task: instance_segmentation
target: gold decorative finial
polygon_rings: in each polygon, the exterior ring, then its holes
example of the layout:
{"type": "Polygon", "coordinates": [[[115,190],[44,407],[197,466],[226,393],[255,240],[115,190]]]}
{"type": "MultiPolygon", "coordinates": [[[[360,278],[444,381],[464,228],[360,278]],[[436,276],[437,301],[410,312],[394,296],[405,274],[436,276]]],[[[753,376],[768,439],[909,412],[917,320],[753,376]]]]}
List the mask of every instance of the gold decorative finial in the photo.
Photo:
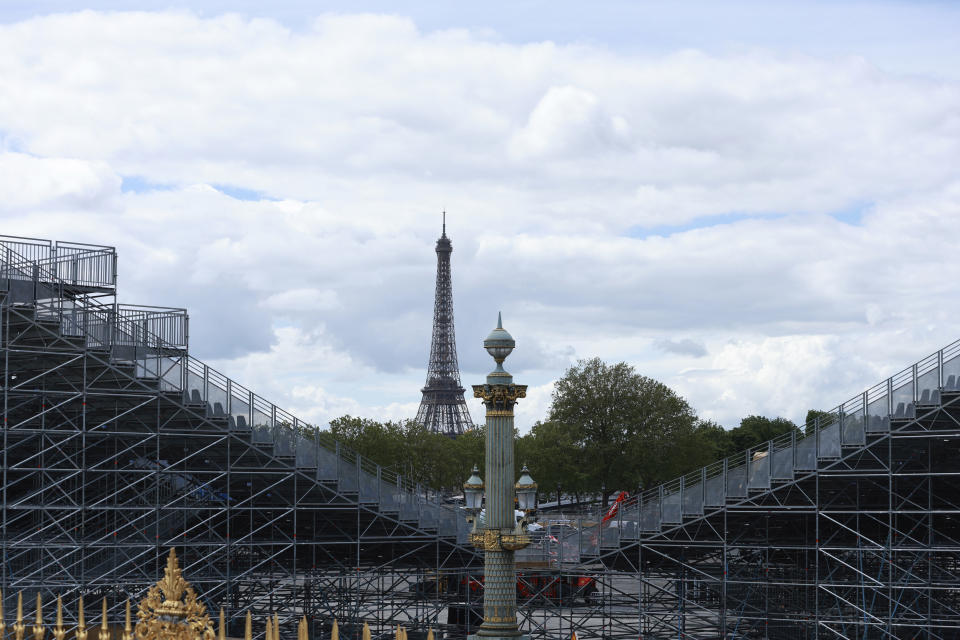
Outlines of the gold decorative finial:
{"type": "Polygon", "coordinates": [[[17,615],[15,623],[13,626],[15,640],[23,640],[25,631],[25,626],[23,622],[22,593],[23,592],[18,592],[17,611],[17,615]]]}
{"type": "Polygon", "coordinates": [[[425,640],[434,640],[434,633],[431,626],[428,630],[427,639],[425,640]]]}
{"type": "Polygon", "coordinates": [[[274,640],[273,635],[273,628],[272,619],[269,615],[266,621],[265,634],[265,640],[274,640]]]}
{"type": "Polygon", "coordinates": [[[331,631],[331,635],[330,640],[339,640],[339,630],[338,623],[336,619],[334,619],[331,631]]]}
{"type": "Polygon", "coordinates": [[[129,599],[127,599],[125,609],[125,624],[124,629],[121,640],[133,640],[133,631],[131,623],[131,607],[129,599]]]}
{"type": "Polygon", "coordinates": [[[42,614],[42,608],[41,593],[37,592],[36,611],[36,621],[32,631],[32,633],[34,640],[43,640],[45,635],[45,626],[43,625],[42,614]]]}
{"type": "Polygon", "coordinates": [[[81,594],[79,598],[78,607],[78,625],[75,634],[75,640],[87,640],[88,632],[85,625],[83,598],[81,594]]]}
{"type": "Polygon", "coordinates": [[[4,620],[3,603],[3,593],[0,589],[0,638],[5,637],[5,633],[6,625],[4,620]]]}
{"type": "Polygon", "coordinates": [[[371,633],[369,625],[367,622],[364,622],[364,625],[362,629],[362,640],[371,640],[371,633]]]}
{"type": "Polygon", "coordinates": [[[274,640],[279,640],[279,627],[278,614],[274,612],[273,619],[273,636],[274,640]]]}
{"type": "Polygon", "coordinates": [[[245,623],[245,627],[244,640],[252,640],[252,620],[251,613],[248,609],[246,616],[245,623]]]}
{"type": "Polygon", "coordinates": [[[167,559],[164,577],[148,590],[147,595],[140,603],[137,615],[138,620],[135,630],[136,640],[214,640],[215,636],[212,623],[204,605],[199,601],[192,587],[182,576],[175,551],[171,549],[167,559]]]}
{"type": "Polygon", "coordinates": [[[107,620],[107,600],[105,596],[102,601],[102,606],[101,625],[99,629],[99,640],[110,640],[111,634],[107,620]]]}
{"type": "Polygon", "coordinates": [[[219,621],[218,636],[218,640],[226,640],[225,615],[223,607],[221,607],[219,611],[219,621]]]}
{"type": "Polygon", "coordinates": [[[63,625],[62,606],[62,600],[60,595],[57,596],[57,609],[55,625],[53,629],[53,635],[56,640],[64,640],[67,632],[63,625]]]}
{"type": "Polygon", "coordinates": [[[298,635],[297,633],[298,640],[309,640],[308,636],[307,625],[307,621],[305,616],[303,616],[298,625],[298,635]]]}

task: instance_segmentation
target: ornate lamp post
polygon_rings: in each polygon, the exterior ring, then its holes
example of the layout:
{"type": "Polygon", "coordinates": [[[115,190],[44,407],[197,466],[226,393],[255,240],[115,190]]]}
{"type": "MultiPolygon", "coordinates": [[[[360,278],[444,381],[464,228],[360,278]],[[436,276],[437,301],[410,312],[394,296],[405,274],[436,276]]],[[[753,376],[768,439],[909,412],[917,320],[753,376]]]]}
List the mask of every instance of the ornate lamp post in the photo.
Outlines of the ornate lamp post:
{"type": "MultiPolygon", "coordinates": [[[[485,384],[473,386],[474,396],[482,399],[486,409],[485,455],[486,511],[482,528],[471,533],[471,544],[484,551],[485,563],[484,594],[484,620],[478,631],[471,639],[507,638],[514,640],[522,636],[518,629],[516,614],[516,578],[514,552],[527,546],[530,539],[517,524],[514,512],[514,417],[513,408],[517,399],[525,397],[527,385],[514,385],[512,376],[503,369],[503,362],[513,349],[516,341],[502,327],[501,317],[498,313],[498,325],[484,341],[484,347],[496,362],[496,369],[488,375],[485,384]]],[[[472,476],[469,482],[472,490],[479,483],[472,476]]]]}

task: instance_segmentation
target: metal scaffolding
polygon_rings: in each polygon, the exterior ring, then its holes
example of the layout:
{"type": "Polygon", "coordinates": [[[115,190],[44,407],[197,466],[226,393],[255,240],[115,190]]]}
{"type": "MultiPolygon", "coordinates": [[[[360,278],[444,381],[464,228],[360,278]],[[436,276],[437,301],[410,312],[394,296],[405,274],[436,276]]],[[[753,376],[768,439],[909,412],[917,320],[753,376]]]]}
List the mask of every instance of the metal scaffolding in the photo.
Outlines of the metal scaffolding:
{"type": "MultiPolygon", "coordinates": [[[[0,350],[3,388],[2,511],[0,586],[8,612],[19,590],[64,596],[65,611],[76,611],[76,597],[140,600],[161,570],[172,546],[209,610],[225,607],[234,637],[242,633],[242,614],[249,608],[260,619],[277,610],[285,635],[304,614],[317,634],[336,617],[343,633],[354,635],[366,620],[379,636],[401,623],[414,634],[431,626],[449,637],[464,637],[478,625],[484,573],[462,516],[435,492],[379,467],[189,355],[187,313],[182,309],[120,305],[116,300],[116,255],[113,248],[0,237],[0,350]]],[[[960,635],[960,345],[954,343],[838,407],[829,418],[637,496],[605,524],[595,515],[552,531],[517,555],[520,629],[538,638],[669,638],[954,638],[960,635]]]]}
{"type": "Polygon", "coordinates": [[[413,626],[436,626],[446,608],[438,597],[417,592],[416,586],[439,571],[470,566],[475,554],[457,542],[467,531],[454,509],[441,503],[438,495],[358,456],[330,438],[189,355],[186,310],[124,305],[116,303],[116,256],[113,248],[0,237],[0,316],[2,323],[3,392],[2,515],[0,586],[8,599],[19,590],[63,595],[67,611],[74,611],[76,597],[109,595],[112,603],[139,598],[162,568],[167,548],[174,547],[209,607],[225,606],[233,623],[247,607],[264,617],[275,609],[290,626],[303,614],[319,625],[338,617],[348,632],[353,621],[368,620],[384,630],[399,622],[413,626]]]}

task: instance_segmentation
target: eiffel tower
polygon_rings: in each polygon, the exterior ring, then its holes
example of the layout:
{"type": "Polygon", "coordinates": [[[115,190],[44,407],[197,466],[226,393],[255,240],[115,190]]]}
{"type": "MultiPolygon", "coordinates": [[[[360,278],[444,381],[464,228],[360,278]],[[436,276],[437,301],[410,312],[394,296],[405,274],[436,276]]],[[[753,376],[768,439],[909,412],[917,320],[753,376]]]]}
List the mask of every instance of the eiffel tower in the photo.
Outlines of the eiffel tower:
{"type": "Polygon", "coordinates": [[[433,432],[456,437],[473,426],[464,397],[464,391],[460,379],[455,342],[450,260],[452,245],[445,232],[445,216],[444,212],[442,236],[436,242],[437,270],[434,315],[430,357],[426,385],[422,390],[422,400],[415,420],[433,432]]]}

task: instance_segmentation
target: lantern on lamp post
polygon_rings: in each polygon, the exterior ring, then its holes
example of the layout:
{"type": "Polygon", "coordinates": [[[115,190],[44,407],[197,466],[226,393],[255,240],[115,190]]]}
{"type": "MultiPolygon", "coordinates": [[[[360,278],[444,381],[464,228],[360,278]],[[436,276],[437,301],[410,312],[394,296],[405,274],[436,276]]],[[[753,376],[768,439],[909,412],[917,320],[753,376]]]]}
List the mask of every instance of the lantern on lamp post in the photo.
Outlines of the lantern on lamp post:
{"type": "Polygon", "coordinates": [[[536,510],[537,492],[537,484],[530,475],[528,468],[525,464],[521,471],[521,476],[515,485],[515,490],[519,509],[528,515],[536,510]]]}
{"type": "Polygon", "coordinates": [[[475,464],[471,475],[463,485],[465,503],[465,507],[470,516],[475,517],[480,511],[482,507],[484,485],[482,480],[479,475],[479,469],[475,464]]]}

